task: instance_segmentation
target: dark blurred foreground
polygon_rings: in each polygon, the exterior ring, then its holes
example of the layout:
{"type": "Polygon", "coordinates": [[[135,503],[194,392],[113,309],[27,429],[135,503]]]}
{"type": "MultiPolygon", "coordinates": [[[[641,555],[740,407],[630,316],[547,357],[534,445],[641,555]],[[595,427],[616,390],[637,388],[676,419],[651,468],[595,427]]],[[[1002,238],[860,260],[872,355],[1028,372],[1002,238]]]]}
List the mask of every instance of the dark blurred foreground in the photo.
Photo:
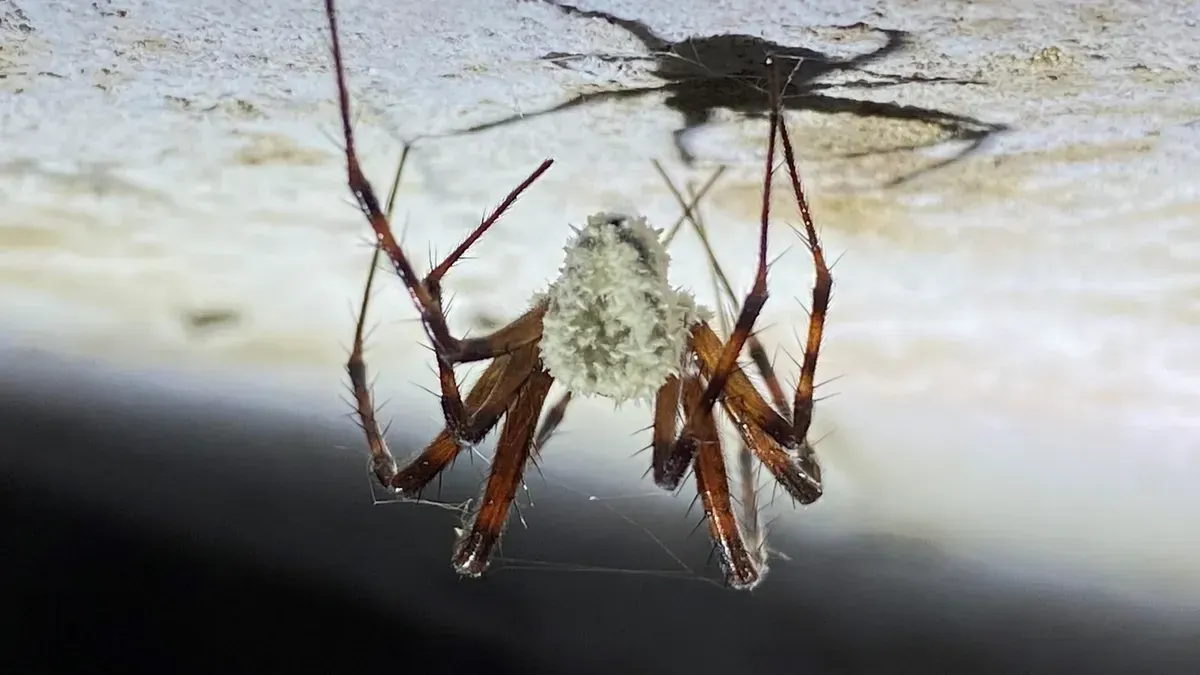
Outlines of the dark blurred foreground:
{"type": "MultiPolygon", "coordinates": [[[[0,668],[11,673],[153,672],[391,672],[414,668],[421,673],[764,673],[1200,673],[1200,620],[1195,613],[1131,609],[1110,598],[1068,596],[1051,585],[1022,588],[924,548],[893,541],[775,539],[795,560],[775,563],[765,584],[752,595],[723,590],[703,581],[652,574],[502,569],[480,582],[455,579],[448,562],[455,514],[417,505],[370,504],[362,452],[351,428],[247,410],[214,399],[186,401],[162,391],[101,389],[94,378],[61,369],[32,381],[7,368],[0,392],[0,509],[7,534],[2,580],[5,621],[0,668]]],[[[511,544],[525,557],[620,567],[668,568],[671,562],[637,526],[586,504],[580,495],[546,486],[536,490],[538,522],[509,528],[511,544]]],[[[635,520],[658,534],[677,531],[681,555],[703,569],[703,532],[686,539],[693,521],[647,507],[635,520]]]]}

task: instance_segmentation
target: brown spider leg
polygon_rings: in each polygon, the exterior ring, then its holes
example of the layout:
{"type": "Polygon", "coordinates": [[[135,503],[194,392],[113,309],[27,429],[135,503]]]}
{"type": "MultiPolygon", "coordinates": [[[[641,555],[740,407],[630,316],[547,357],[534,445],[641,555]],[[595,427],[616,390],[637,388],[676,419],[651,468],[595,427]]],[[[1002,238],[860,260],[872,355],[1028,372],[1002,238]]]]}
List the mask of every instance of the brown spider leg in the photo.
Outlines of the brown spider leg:
{"type": "MultiPolygon", "coordinates": [[[[380,482],[403,498],[416,498],[428,483],[454,461],[465,445],[480,442],[497,423],[511,397],[524,380],[537,354],[526,355],[525,359],[514,362],[509,354],[503,354],[492,361],[468,394],[465,406],[468,422],[456,435],[445,429],[420,454],[400,470],[390,452],[378,422],[369,388],[363,350],[366,314],[381,251],[377,244],[374,250],[356,325],[353,347],[346,366],[351,382],[356,411],[370,451],[372,471],[380,482]]],[[[493,334],[499,340],[527,343],[540,337],[540,312],[537,306],[524,316],[493,334]]],[[[403,172],[411,147],[406,145],[401,156],[387,201],[387,216],[391,216],[403,172]]]]}
{"type": "MultiPolygon", "coordinates": [[[[742,451],[759,459],[792,497],[804,504],[812,503],[822,495],[819,467],[814,462],[806,462],[803,456],[798,463],[777,442],[747,419],[745,412],[746,405],[730,405],[730,399],[722,399],[722,406],[736,425],[742,440],[742,451]]],[[[775,409],[785,414],[791,409],[765,350],[752,334],[747,343],[755,364],[766,383],[773,400],[775,409]]],[[[687,216],[706,250],[710,266],[727,296],[736,308],[737,300],[712,248],[698,214],[689,212],[687,216]]],[[[711,366],[704,371],[706,376],[711,374],[719,343],[716,339],[704,341],[711,347],[707,353],[713,355],[701,362],[711,366]]],[[[663,174],[677,200],[682,201],[682,196],[663,174]]],[[[750,405],[762,409],[767,404],[756,400],[750,405]]],[[[749,514],[754,507],[748,503],[743,506],[749,514]]],[[[749,463],[749,457],[740,457],[744,465],[749,463]]],[[[750,496],[754,496],[751,484],[747,489],[750,496]]],[[[742,389],[734,384],[730,389],[742,389]]]]}
{"type": "MultiPolygon", "coordinates": [[[[706,516],[710,536],[716,547],[719,562],[728,585],[736,589],[750,590],[762,580],[766,568],[747,550],[733,506],[723,452],[714,417],[709,414],[695,426],[697,442],[694,463],[696,485],[706,516]]],[[[684,410],[703,412],[701,404],[703,392],[699,378],[691,377],[683,381],[684,410]]],[[[684,424],[691,427],[694,421],[688,418],[684,424]]]]}
{"type": "Polygon", "coordinates": [[[725,390],[732,373],[738,370],[737,360],[768,297],[767,280],[767,253],[770,207],[770,192],[774,162],[776,137],[780,119],[778,87],[773,67],[771,70],[771,107],[769,119],[770,128],[764,179],[759,241],[758,263],[754,284],[746,297],[732,333],[722,349],[717,365],[712,371],[706,388],[696,410],[689,411],[689,417],[677,443],[685,446],[696,445],[698,430],[712,415],[712,408],[725,390]]]}
{"type": "Polygon", "coordinates": [[[813,258],[816,271],[816,279],[813,287],[807,341],[794,403],[793,418],[796,436],[807,447],[806,437],[812,420],[815,373],[832,286],[832,276],[824,258],[823,251],[811,215],[798,172],[786,124],[780,126],[780,134],[786,163],[792,187],[805,230],[804,238],[813,258]]]}
{"type": "MultiPolygon", "coordinates": [[[[736,454],[738,483],[740,487],[740,519],[743,537],[761,563],[765,564],[767,553],[764,528],[760,525],[755,455],[743,437],[736,454]]],[[[712,275],[712,279],[716,296],[721,297],[722,289],[730,304],[720,304],[718,311],[718,316],[723,334],[731,333],[732,318],[728,314],[740,311],[739,303],[712,248],[702,216],[698,208],[687,217],[705,249],[712,275]]],[[[779,391],[775,400],[777,410],[787,410],[782,392],[772,370],[762,371],[763,362],[769,369],[771,364],[756,336],[752,334],[748,341],[748,349],[756,359],[761,356],[760,370],[767,379],[768,386],[774,384],[779,391]]],[[[689,182],[687,186],[689,195],[695,198],[694,186],[689,182]]],[[[672,192],[679,192],[671,184],[672,192]]]]}
{"type": "MultiPolygon", "coordinates": [[[[475,577],[482,575],[488,566],[492,550],[502,534],[510,508],[522,478],[526,463],[531,455],[538,420],[554,378],[544,369],[539,359],[507,409],[506,417],[494,454],[488,479],[476,510],[455,545],[452,560],[453,565],[460,575],[475,577]]],[[[535,344],[522,348],[522,351],[537,352],[535,344]]]]}
{"type": "MultiPolygon", "coordinates": [[[[820,497],[819,469],[813,469],[804,457],[796,457],[790,451],[796,449],[793,425],[770,405],[739,366],[729,373],[721,403],[722,407],[733,421],[744,443],[766,467],[791,496],[802,503],[811,503],[820,497]]],[[[692,328],[691,348],[703,375],[708,378],[719,367],[722,350],[721,340],[707,323],[701,323],[692,328]]]]}
{"type": "MultiPolygon", "coordinates": [[[[706,228],[702,225],[695,208],[707,189],[719,176],[723,166],[713,175],[702,189],[692,197],[690,206],[660,164],[655,160],[654,166],[683,210],[680,222],[690,222],[706,252],[710,267],[729,300],[736,308],[739,303],[726,276],[717,259],[708,238],[706,228]]],[[[761,343],[752,333],[747,340],[747,346],[752,359],[765,381],[777,410],[784,413],[791,408],[770,359],[761,343]]]]}
{"type": "Polygon", "coordinates": [[[789,495],[802,504],[811,504],[821,497],[823,493],[819,467],[814,461],[810,461],[804,456],[798,457],[784,449],[777,441],[759,427],[751,423],[747,423],[731,406],[723,403],[723,408],[733,421],[745,446],[768,470],[777,482],[782,485],[789,495]]]}
{"type": "MultiPolygon", "coordinates": [[[[521,344],[498,343],[487,338],[459,339],[451,335],[441,308],[437,275],[431,288],[418,278],[414,269],[394,237],[387,217],[380,209],[379,202],[370,183],[362,172],[355,150],[348,91],[338,29],[334,0],[325,0],[326,12],[330,28],[347,167],[347,183],[373,230],[379,245],[387,256],[407,288],[433,346],[438,362],[442,390],[443,408],[448,426],[457,433],[466,423],[466,410],[451,370],[453,365],[467,361],[487,359],[517,348],[521,344]]],[[[551,166],[553,160],[546,160],[531,175],[509,194],[497,209],[472,233],[447,262],[446,268],[484,233],[515,200],[528,187],[551,166]]]]}
{"type": "MultiPolygon", "coordinates": [[[[740,489],[740,521],[744,540],[761,563],[766,564],[767,551],[764,531],[760,524],[755,456],[747,442],[743,439],[736,452],[737,479],[740,489]]],[[[699,210],[692,214],[690,220],[705,249],[712,275],[712,280],[716,296],[720,297],[723,289],[731,304],[720,303],[718,317],[723,334],[731,333],[732,318],[729,313],[740,311],[740,306],[708,240],[706,227],[699,210]]],[[[761,353],[764,362],[770,365],[764,350],[755,335],[751,334],[747,344],[752,355],[757,356],[761,353]]],[[[695,195],[690,181],[688,187],[689,194],[695,195]]],[[[777,402],[776,409],[785,410],[780,407],[777,402]]],[[[782,398],[782,388],[778,393],[782,398]]]]}
{"type": "Polygon", "coordinates": [[[467,395],[466,408],[470,417],[465,427],[456,434],[444,428],[425,449],[385,483],[403,497],[414,498],[439,474],[451,464],[466,447],[482,442],[500,420],[512,398],[524,383],[537,360],[537,350],[527,348],[493,359],[467,395]]]}
{"type": "Polygon", "coordinates": [[[536,434],[534,445],[534,450],[540,452],[559,427],[565,418],[566,411],[573,398],[572,392],[568,391],[551,407],[536,434]]]}
{"type": "Polygon", "coordinates": [[[652,438],[652,470],[654,483],[665,490],[676,490],[692,459],[692,455],[680,455],[674,452],[676,447],[677,422],[681,400],[682,383],[679,377],[671,375],[660,388],[655,396],[652,438]]]}
{"type": "Polygon", "coordinates": [[[364,328],[366,312],[378,263],[380,251],[377,246],[373,253],[361,304],[351,353],[346,365],[355,401],[355,409],[361,427],[365,434],[371,458],[372,470],[383,484],[387,484],[396,469],[396,463],[388,448],[375,414],[375,408],[371,395],[363,353],[364,328]]]}
{"type": "Polygon", "coordinates": [[[452,462],[466,445],[480,442],[494,428],[512,395],[524,381],[536,357],[536,353],[518,352],[502,355],[492,360],[468,393],[465,406],[469,416],[466,426],[456,435],[446,428],[416,457],[401,469],[390,452],[378,423],[367,379],[366,365],[363,356],[363,339],[366,313],[379,254],[376,247],[369,273],[359,314],[352,351],[347,365],[360,424],[365,434],[372,460],[372,470],[381,484],[405,498],[415,498],[426,485],[452,462]]]}
{"type": "MultiPolygon", "coordinates": [[[[355,409],[366,438],[371,458],[372,470],[383,484],[387,485],[396,469],[396,464],[389,450],[375,414],[375,410],[369,387],[365,362],[363,356],[363,348],[366,314],[380,255],[380,247],[375,245],[359,311],[352,349],[346,365],[355,401],[355,409]]],[[[406,143],[400,158],[387,201],[387,215],[391,215],[411,146],[406,143]]]]}

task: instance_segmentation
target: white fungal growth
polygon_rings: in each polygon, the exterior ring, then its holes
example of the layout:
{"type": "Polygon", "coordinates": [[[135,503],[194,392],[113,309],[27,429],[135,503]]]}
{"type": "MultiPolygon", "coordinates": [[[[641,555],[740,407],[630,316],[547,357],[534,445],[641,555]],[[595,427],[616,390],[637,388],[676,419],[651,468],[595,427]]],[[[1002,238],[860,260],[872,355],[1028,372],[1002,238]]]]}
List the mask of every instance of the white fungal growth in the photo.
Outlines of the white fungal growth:
{"type": "Polygon", "coordinates": [[[588,217],[587,223],[565,247],[565,259],[558,278],[546,292],[548,304],[540,346],[542,361],[552,376],[578,396],[601,395],[619,402],[652,399],[669,375],[679,374],[683,363],[690,328],[708,314],[687,291],[670,287],[667,278],[669,257],[660,239],[662,231],[649,227],[644,218],[612,213],[599,213],[588,217]]]}

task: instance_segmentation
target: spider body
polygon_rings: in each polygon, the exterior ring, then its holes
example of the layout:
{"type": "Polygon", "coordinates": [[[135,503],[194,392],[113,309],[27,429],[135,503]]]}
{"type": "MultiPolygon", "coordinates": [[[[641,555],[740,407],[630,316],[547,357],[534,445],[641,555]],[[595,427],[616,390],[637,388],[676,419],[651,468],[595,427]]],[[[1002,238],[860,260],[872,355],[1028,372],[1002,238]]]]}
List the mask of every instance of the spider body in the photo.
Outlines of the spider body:
{"type": "Polygon", "coordinates": [[[593,214],[568,242],[559,276],[516,320],[483,337],[457,338],[449,331],[441,300],[441,278],[553,162],[546,160],[523,182],[462,243],[424,277],[419,277],[392,233],[388,217],[358,164],[333,0],[326,0],[345,145],[348,184],[377,239],[347,370],[377,480],[401,498],[414,498],[465,450],[483,441],[499,425],[500,430],[486,483],[454,546],[451,563],[462,576],[482,576],[501,536],[528,463],[554,433],[574,395],[606,397],[616,402],[653,401],[652,471],[656,485],[674,490],[690,468],[727,584],[748,590],[760,583],[766,573],[766,549],[749,545],[734,508],[715,409],[718,405],[732,421],[744,446],[799,503],[813,503],[822,493],[820,468],[807,437],[811,420],[814,375],[832,283],[802,189],[789,136],[780,116],[780,88],[772,62],[766,62],[771,98],[756,276],[729,337],[722,339],[709,324],[709,312],[698,306],[689,292],[670,286],[667,277],[669,256],[659,234],[641,218],[607,213],[593,214]],[[362,349],[367,302],[380,254],[386,256],[416,305],[437,361],[444,428],[415,458],[400,466],[389,451],[375,415],[362,349]],[[771,186],[777,140],[781,143],[792,188],[804,226],[803,235],[816,267],[808,339],[793,402],[787,401],[752,330],[767,298],[767,248],[771,186]],[[460,391],[454,367],[477,360],[489,362],[464,397],[460,391]],[[747,344],[770,392],[765,397],[738,364],[738,358],[747,344]],[[568,389],[538,425],[554,381],[568,389]]]}

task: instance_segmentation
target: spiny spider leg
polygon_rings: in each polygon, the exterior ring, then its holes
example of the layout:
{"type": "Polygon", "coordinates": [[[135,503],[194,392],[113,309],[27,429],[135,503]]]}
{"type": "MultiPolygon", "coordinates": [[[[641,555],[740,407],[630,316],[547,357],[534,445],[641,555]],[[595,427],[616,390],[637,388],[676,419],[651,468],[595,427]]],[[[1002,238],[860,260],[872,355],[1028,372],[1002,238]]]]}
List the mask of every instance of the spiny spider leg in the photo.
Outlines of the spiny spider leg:
{"type": "MultiPolygon", "coordinates": [[[[371,395],[363,353],[366,314],[379,261],[380,249],[376,244],[373,252],[361,303],[351,352],[346,365],[355,401],[355,410],[366,438],[372,461],[372,470],[383,484],[387,486],[395,472],[396,466],[376,417],[374,404],[371,395]]],[[[401,180],[411,147],[406,144],[402,152],[387,201],[387,216],[391,216],[401,180]]]]}
{"type": "MultiPolygon", "coordinates": [[[[766,564],[766,551],[765,532],[760,523],[759,513],[755,456],[744,435],[737,451],[737,479],[740,485],[740,520],[745,541],[757,555],[761,566],[766,564]]],[[[731,332],[733,321],[731,314],[740,311],[740,305],[718,261],[707,236],[708,232],[700,210],[685,213],[702,243],[709,263],[716,297],[720,297],[723,291],[731,304],[718,303],[717,315],[722,332],[727,335],[731,332]]],[[[748,347],[769,386],[774,385],[772,392],[776,397],[776,408],[786,410],[786,403],[781,403],[783,395],[767,354],[753,333],[748,342],[748,347]]],[[[665,174],[664,178],[679,200],[681,196],[665,174]]],[[[689,180],[687,186],[689,195],[695,199],[694,187],[689,180]]]]}
{"type": "Polygon", "coordinates": [[[507,402],[527,376],[533,365],[532,360],[519,353],[503,354],[490,362],[467,395],[465,405],[469,420],[459,434],[454,435],[446,428],[416,457],[401,469],[390,452],[378,423],[368,382],[363,352],[363,341],[366,312],[379,254],[378,247],[373,256],[355,333],[354,343],[347,365],[355,400],[356,413],[366,437],[372,460],[372,469],[380,483],[405,498],[417,498],[424,487],[453,461],[466,445],[481,442],[503,415],[507,402]]]}
{"type": "Polygon", "coordinates": [[[677,488],[692,459],[690,455],[677,456],[675,452],[676,446],[678,416],[681,403],[682,383],[678,376],[671,375],[655,395],[652,434],[652,470],[654,484],[668,490],[673,490],[677,488]]]}
{"type": "MultiPolygon", "coordinates": [[[[734,423],[743,441],[792,497],[805,504],[814,502],[821,494],[819,471],[814,473],[807,462],[792,455],[795,446],[786,445],[779,439],[794,438],[793,424],[776,411],[762,396],[749,378],[739,367],[730,373],[721,402],[723,408],[734,423]]],[[[722,341],[707,324],[701,324],[692,331],[692,348],[703,375],[708,377],[718,368],[722,347],[722,341]]]]}
{"type": "Polygon", "coordinates": [[[787,127],[784,123],[780,128],[780,135],[787,167],[794,194],[804,227],[804,238],[812,256],[816,272],[816,279],[813,289],[807,340],[800,378],[794,400],[793,420],[796,435],[802,442],[802,447],[808,448],[806,437],[812,420],[815,373],[832,286],[832,276],[824,258],[823,251],[811,215],[808,203],[799,176],[787,127]]]}
{"type": "Polygon", "coordinates": [[[728,483],[728,476],[715,419],[710,412],[706,415],[702,404],[703,390],[699,377],[692,376],[683,381],[683,410],[692,411],[684,426],[694,428],[697,440],[694,464],[697,492],[705,512],[710,536],[716,547],[719,562],[728,584],[735,589],[750,590],[762,580],[762,574],[757,559],[746,548],[734,510],[728,483]],[[700,421],[690,415],[695,413],[704,414],[700,421]]]}
{"type": "MultiPolygon", "coordinates": [[[[746,298],[732,333],[722,349],[716,366],[712,370],[698,409],[691,410],[677,443],[685,454],[694,454],[694,447],[698,442],[698,429],[712,413],[713,407],[724,391],[731,375],[738,370],[737,360],[758,316],[768,297],[767,278],[767,250],[770,208],[770,197],[777,133],[780,119],[779,106],[779,88],[775,69],[768,64],[770,84],[770,127],[764,179],[759,239],[758,264],[753,286],[746,298]]],[[[698,328],[708,326],[702,321],[693,330],[693,342],[698,328]]]]}
{"type": "Polygon", "coordinates": [[[467,395],[466,408],[470,417],[465,427],[456,434],[444,428],[425,450],[394,476],[387,484],[404,497],[416,498],[428,483],[449,466],[465,448],[482,442],[503,416],[510,401],[527,379],[531,370],[537,363],[537,354],[526,347],[515,352],[498,357],[491,362],[467,395]]]}
{"type": "MultiPolygon", "coordinates": [[[[526,464],[531,454],[538,421],[553,380],[538,360],[531,374],[524,381],[506,411],[505,419],[491,464],[489,476],[477,509],[464,526],[462,534],[455,545],[452,564],[460,574],[475,577],[481,576],[489,564],[491,552],[503,531],[512,502],[520,485],[526,464]]],[[[528,353],[537,359],[537,342],[519,349],[514,355],[528,353]]]]}
{"type": "MultiPolygon", "coordinates": [[[[685,209],[681,220],[690,222],[706,252],[710,268],[723,289],[729,302],[733,304],[734,311],[740,311],[740,303],[733,291],[731,285],[717,260],[706,231],[694,210],[688,206],[682,194],[671,180],[659,162],[654,160],[654,166],[679,204],[685,209]]],[[[765,349],[755,335],[751,334],[747,340],[747,348],[756,367],[764,379],[777,410],[784,413],[791,407],[775,372],[772,362],[765,349]]],[[[721,166],[706,186],[711,184],[725,167],[721,166]]],[[[703,190],[693,199],[693,203],[703,194],[703,190]]]]}
{"type": "MultiPolygon", "coordinates": [[[[347,183],[374,232],[379,246],[387,256],[407,288],[433,346],[438,363],[442,392],[442,405],[447,425],[458,436],[467,424],[466,413],[452,370],[457,363],[490,358],[517,349],[528,342],[529,331],[498,331],[504,334],[468,339],[457,339],[450,333],[440,302],[440,277],[500,216],[516,199],[527,188],[551,166],[553,160],[546,160],[501,203],[450,257],[430,275],[432,283],[428,284],[418,276],[393,235],[388,218],[382,211],[372,186],[363,173],[356,153],[351,119],[348,86],[346,81],[334,0],[326,0],[325,5],[330,29],[347,168],[347,183]],[[504,339],[513,337],[514,333],[524,339],[514,342],[504,339]]],[[[531,323],[539,323],[527,314],[531,323]]]]}
{"type": "MultiPolygon", "coordinates": [[[[813,502],[821,496],[820,471],[814,460],[808,461],[809,450],[803,441],[807,426],[802,433],[797,430],[801,451],[799,461],[791,456],[755,421],[766,415],[777,430],[785,421],[778,417],[766,414],[767,405],[740,370],[731,377],[721,404],[735,424],[741,437],[744,450],[754,454],[793,498],[805,504],[813,502]],[[761,411],[759,415],[747,415],[746,408],[761,411]],[[741,394],[751,393],[750,397],[741,394]]],[[[746,343],[753,360],[764,380],[774,402],[774,409],[787,416],[792,410],[765,349],[752,333],[746,343]]],[[[687,215],[706,251],[710,267],[737,311],[737,300],[708,240],[707,233],[694,212],[689,211],[687,215]]],[[[706,334],[699,339],[700,353],[709,358],[701,358],[702,372],[709,377],[717,365],[719,342],[706,334]]],[[[663,475],[662,487],[674,490],[686,469],[686,454],[671,457],[670,472],[663,475]]],[[[682,196],[664,173],[660,172],[677,198],[682,201],[682,196]]],[[[781,130],[785,126],[781,119],[781,130]]]]}
{"type": "MultiPolygon", "coordinates": [[[[417,498],[425,486],[452,462],[466,445],[480,442],[494,427],[505,410],[508,402],[534,366],[534,361],[529,354],[503,354],[493,359],[467,395],[465,409],[468,422],[457,436],[444,429],[420,454],[401,469],[390,452],[376,416],[368,381],[363,349],[366,316],[381,249],[377,244],[373,253],[357,321],[352,350],[346,366],[351,382],[357,415],[368,444],[372,469],[380,483],[406,498],[417,498]]],[[[387,202],[387,215],[390,219],[410,147],[406,145],[400,159],[387,202]]],[[[521,325],[519,320],[509,327],[521,325]]]]}
{"type": "MultiPolygon", "coordinates": [[[[712,407],[718,399],[735,424],[743,441],[793,497],[802,503],[812,503],[822,494],[819,468],[805,437],[811,417],[811,397],[802,429],[791,419],[796,412],[776,402],[783,410],[778,412],[762,396],[737,364],[737,357],[752,331],[754,322],[766,299],[766,230],[769,213],[769,192],[776,134],[780,134],[783,126],[778,105],[778,86],[776,73],[772,68],[769,72],[772,94],[771,127],[764,192],[763,216],[760,234],[759,264],[754,287],[746,299],[733,333],[724,345],[706,323],[697,324],[692,330],[691,346],[708,384],[701,405],[705,409],[691,412],[693,421],[712,414],[712,407]]],[[[692,427],[686,426],[677,441],[673,454],[680,458],[695,456],[694,421],[692,427]]],[[[811,358],[811,369],[815,372],[815,357],[811,358]]],[[[793,155],[789,170],[795,172],[793,155]]],[[[825,304],[818,308],[823,319],[825,304]]]]}
{"type": "Polygon", "coordinates": [[[534,448],[535,452],[540,452],[559,427],[565,418],[566,411],[573,398],[572,392],[568,391],[552,406],[541,424],[536,435],[534,448]]]}

